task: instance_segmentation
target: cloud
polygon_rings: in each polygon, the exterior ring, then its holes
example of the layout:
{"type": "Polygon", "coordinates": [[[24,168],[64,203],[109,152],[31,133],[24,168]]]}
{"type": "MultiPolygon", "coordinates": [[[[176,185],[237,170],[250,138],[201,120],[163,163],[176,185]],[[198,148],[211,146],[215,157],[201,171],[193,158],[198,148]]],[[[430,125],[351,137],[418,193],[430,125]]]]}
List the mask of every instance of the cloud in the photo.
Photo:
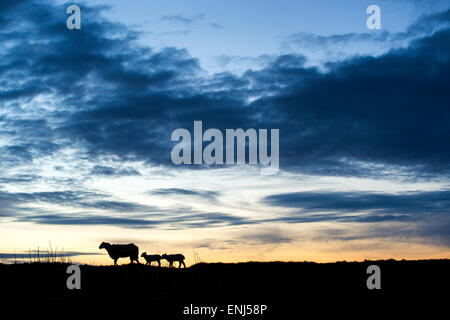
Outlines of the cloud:
{"type": "Polygon", "coordinates": [[[266,245],[280,245],[286,243],[290,243],[296,241],[293,237],[284,235],[286,234],[280,228],[274,227],[260,227],[258,226],[251,229],[247,229],[243,232],[239,231],[235,234],[230,236],[226,239],[219,239],[209,238],[193,242],[192,245],[195,248],[207,248],[217,250],[224,250],[231,249],[234,247],[242,248],[243,246],[266,245]]]}
{"type": "MultiPolygon", "coordinates": [[[[324,36],[304,33],[290,36],[290,45],[325,51],[324,69],[313,67],[309,57],[298,53],[253,57],[220,56],[218,60],[224,67],[245,66],[247,70],[240,75],[227,72],[206,76],[198,60],[185,49],[168,47],[157,50],[139,43],[140,34],[123,25],[109,21],[102,16],[105,7],[82,6],[83,26],[81,30],[69,31],[65,26],[65,8],[46,1],[25,0],[0,3],[0,37],[4,45],[0,49],[0,164],[0,216],[2,220],[50,225],[111,226],[123,228],[151,228],[174,229],[254,226],[258,229],[211,247],[246,244],[278,244],[294,242],[296,238],[275,228],[261,228],[269,224],[331,223],[344,228],[334,233],[318,233],[317,238],[347,241],[379,238],[412,239],[417,237],[442,245],[450,246],[449,191],[422,191],[393,194],[368,192],[294,192],[269,195],[262,202],[271,209],[271,215],[258,220],[223,212],[219,207],[203,213],[187,206],[167,208],[115,198],[102,192],[87,191],[79,181],[91,176],[115,178],[142,174],[130,163],[157,166],[166,173],[172,166],[170,152],[174,144],[170,140],[170,133],[179,127],[192,130],[193,120],[203,120],[204,129],[211,128],[280,128],[280,169],[304,174],[399,179],[437,179],[447,182],[450,172],[450,153],[447,147],[450,136],[450,82],[450,10],[422,17],[405,32],[394,34],[386,32],[324,36]],[[13,192],[15,186],[40,182],[40,165],[57,156],[66,161],[83,159],[72,174],[78,177],[57,191],[13,192]],[[356,48],[354,53],[331,59],[341,48],[356,48]],[[383,49],[375,54],[357,47],[362,44],[383,49]]],[[[161,188],[150,191],[151,195],[216,202],[221,193],[213,190],[161,188]]],[[[171,15],[161,20],[181,25],[181,34],[197,24],[217,29],[223,26],[200,17],[171,15]]],[[[216,167],[185,166],[178,169],[211,169],[216,167]]],[[[204,241],[199,247],[209,246],[204,241]]]]}
{"type": "Polygon", "coordinates": [[[8,216],[13,215],[13,212],[18,211],[19,206],[30,205],[49,204],[72,208],[94,209],[117,212],[148,212],[163,211],[155,206],[145,205],[133,202],[125,201],[112,200],[110,195],[92,192],[69,190],[64,191],[35,192],[29,193],[13,193],[0,191],[0,202],[4,203],[3,210],[0,210],[0,214],[2,213],[8,216]]]}
{"type": "Polygon", "coordinates": [[[288,243],[294,240],[290,237],[284,236],[281,231],[277,228],[266,228],[261,230],[255,232],[255,231],[248,232],[241,236],[236,239],[236,243],[243,243],[252,245],[269,244],[275,244],[288,243]]]}
{"type": "Polygon", "coordinates": [[[155,33],[155,34],[159,36],[176,35],[182,35],[186,36],[189,35],[190,31],[188,30],[174,30],[172,31],[161,32],[155,33]]]}
{"type": "Polygon", "coordinates": [[[158,154],[157,150],[167,150],[168,146],[161,146],[161,126],[157,125],[152,129],[152,123],[158,123],[157,119],[151,119],[165,100],[170,99],[169,93],[157,93],[164,88],[171,91],[178,87],[185,88],[186,80],[199,70],[197,61],[189,56],[184,49],[165,48],[158,52],[135,46],[136,34],[121,25],[111,23],[99,17],[102,10],[94,8],[83,8],[84,28],[78,32],[70,32],[61,21],[65,21],[65,9],[43,2],[26,1],[16,6],[11,6],[1,13],[2,39],[9,44],[8,50],[0,53],[2,58],[0,78],[3,88],[0,101],[6,112],[0,119],[11,138],[2,153],[2,163],[16,165],[43,156],[48,156],[66,146],[84,146],[93,155],[122,153],[123,157],[146,153],[146,159],[151,154],[158,154]],[[46,109],[38,101],[45,97],[51,105],[46,109]],[[19,16],[24,23],[19,26],[11,21],[19,16]],[[135,94],[142,89],[143,95],[135,94]],[[37,24],[41,28],[32,28],[37,24]],[[126,143],[130,147],[124,149],[126,143]],[[154,140],[149,139],[154,134],[154,140]]]}
{"type": "MultiPolygon", "coordinates": [[[[242,217],[220,212],[201,212],[185,206],[178,208],[166,208],[127,201],[118,201],[105,194],[92,192],[72,191],[61,191],[24,193],[0,192],[0,217],[8,218],[8,221],[21,222],[28,222],[51,225],[107,225],[128,228],[150,228],[158,226],[165,228],[178,229],[195,227],[200,228],[252,224],[257,222],[242,217]],[[49,208],[48,204],[72,210],[70,213],[59,213],[59,209],[49,208]]],[[[177,192],[191,196],[195,196],[214,201],[217,193],[204,191],[192,191],[181,189],[176,189],[177,192]]],[[[159,194],[166,194],[169,189],[162,189],[159,194]]]]}
{"type": "Polygon", "coordinates": [[[83,202],[86,198],[94,198],[98,195],[94,193],[84,192],[79,192],[67,190],[67,191],[36,192],[32,193],[20,193],[0,192],[0,199],[6,201],[10,201],[16,203],[21,203],[30,202],[37,203],[41,202],[50,203],[57,203],[63,205],[72,205],[83,202]]]}
{"type": "MultiPolygon", "coordinates": [[[[370,239],[392,239],[398,242],[407,242],[410,244],[415,243],[436,245],[450,247],[450,242],[449,231],[450,220],[422,221],[414,223],[399,223],[385,224],[381,223],[375,224],[366,224],[356,227],[353,225],[349,228],[341,227],[343,228],[321,229],[316,230],[311,240],[318,241],[336,242],[335,241],[351,242],[370,239]]],[[[384,244],[389,246],[389,241],[384,244]]],[[[381,245],[378,241],[377,246],[381,245]]]]}
{"type": "Polygon", "coordinates": [[[167,21],[180,23],[185,24],[191,24],[195,22],[195,21],[202,20],[203,16],[200,16],[196,18],[194,17],[190,18],[180,14],[178,15],[165,15],[160,18],[161,21],[167,21]]]}
{"type": "MultiPolygon", "coordinates": [[[[6,110],[0,121],[5,127],[2,134],[9,137],[0,155],[3,164],[14,167],[53,154],[67,147],[75,147],[79,157],[86,157],[95,162],[103,157],[115,157],[120,161],[136,160],[155,165],[172,166],[170,152],[174,144],[170,140],[170,133],[179,127],[192,129],[194,120],[203,120],[204,128],[280,128],[280,169],[318,175],[360,176],[407,175],[414,178],[448,176],[450,155],[444,147],[449,139],[448,116],[449,89],[447,78],[450,62],[449,28],[440,27],[433,33],[418,37],[406,47],[389,51],[377,57],[353,57],[327,65],[326,73],[307,65],[307,58],[297,54],[279,55],[259,71],[248,70],[241,75],[219,74],[205,79],[197,59],[191,57],[185,49],[164,48],[159,51],[137,44],[138,34],[125,26],[105,20],[101,15],[102,8],[86,7],[84,29],[71,32],[64,27],[64,10],[49,3],[35,2],[30,0],[6,7],[0,14],[0,35],[9,48],[0,52],[0,78],[3,88],[0,101],[6,110]],[[12,23],[20,16],[21,24],[12,23]]],[[[423,19],[423,25],[441,25],[448,22],[448,11],[423,19]]],[[[325,41],[344,41],[338,35],[325,41]]],[[[93,172],[102,174],[101,167],[93,172]]]]}
{"type": "Polygon", "coordinates": [[[322,65],[332,61],[341,61],[347,59],[351,59],[355,56],[360,56],[364,55],[377,56],[384,54],[393,49],[404,48],[408,46],[412,41],[431,34],[439,30],[442,30],[450,27],[450,11],[436,12],[418,17],[405,31],[399,32],[390,32],[385,30],[381,30],[363,33],[357,33],[355,32],[343,34],[319,35],[314,33],[302,32],[293,33],[283,40],[281,45],[284,50],[290,52],[300,52],[308,57],[308,63],[315,65],[322,65]]]}
{"type": "Polygon", "coordinates": [[[3,184],[7,185],[8,184],[17,184],[28,183],[36,180],[39,179],[39,176],[27,174],[17,174],[12,177],[5,176],[1,177],[0,178],[0,185],[3,184]]]}
{"type": "MultiPolygon", "coordinates": [[[[257,222],[246,218],[222,212],[202,212],[186,206],[180,207],[163,208],[156,206],[127,201],[114,200],[108,195],[101,193],[65,190],[61,191],[22,193],[16,193],[0,191],[0,217],[8,218],[8,221],[23,222],[31,222],[39,224],[58,225],[108,225],[126,228],[151,228],[157,226],[174,229],[216,227],[251,224],[257,222]],[[60,209],[49,208],[48,205],[56,206],[71,210],[71,213],[59,213],[60,209]]],[[[178,189],[174,189],[177,193],[189,196],[200,197],[209,201],[216,201],[217,192],[178,189]]],[[[170,189],[161,189],[155,193],[164,195],[170,193],[170,189]]]]}
{"type": "Polygon", "coordinates": [[[191,17],[181,14],[175,14],[173,15],[163,15],[160,19],[160,21],[167,22],[184,25],[185,26],[190,26],[196,24],[201,24],[205,25],[214,29],[223,29],[222,25],[216,22],[205,22],[205,15],[203,14],[198,14],[194,16],[189,16],[191,17]]]}
{"type": "Polygon", "coordinates": [[[149,227],[159,224],[162,222],[147,219],[116,217],[111,215],[105,216],[107,215],[77,214],[66,215],[54,214],[46,214],[44,215],[37,215],[20,217],[15,221],[22,222],[31,222],[39,224],[54,225],[108,225],[126,227],[132,228],[149,227]]]}
{"type": "Polygon", "coordinates": [[[310,212],[357,212],[364,211],[397,214],[425,214],[429,213],[446,214],[450,211],[450,191],[446,190],[445,191],[409,192],[397,194],[393,194],[362,192],[338,192],[334,191],[326,192],[303,192],[279,194],[270,195],[264,198],[264,202],[269,205],[293,208],[298,208],[310,212]]]}
{"type": "Polygon", "coordinates": [[[155,195],[170,196],[180,196],[178,195],[186,196],[190,196],[199,197],[208,200],[213,201],[217,201],[217,196],[221,193],[217,191],[194,190],[185,189],[179,188],[159,188],[161,189],[156,189],[149,192],[149,194],[155,195]]]}
{"type": "Polygon", "coordinates": [[[328,222],[351,223],[358,223],[366,226],[343,232],[334,230],[329,233],[325,230],[325,238],[329,239],[348,240],[388,237],[402,237],[406,238],[419,237],[424,237],[442,244],[449,245],[450,231],[450,190],[438,191],[407,192],[396,194],[361,192],[304,192],[277,194],[266,196],[263,200],[267,205],[296,209],[291,212],[269,220],[273,222],[296,223],[328,222]],[[386,222],[393,223],[390,225],[383,224],[386,222]]]}
{"type": "Polygon", "coordinates": [[[158,207],[154,206],[145,205],[137,203],[120,201],[108,200],[96,200],[98,201],[82,202],[80,203],[81,207],[86,208],[90,208],[101,209],[106,211],[129,212],[153,212],[161,210],[158,207]]]}
{"type": "Polygon", "coordinates": [[[151,228],[155,227],[175,229],[192,228],[219,227],[253,223],[244,218],[224,213],[216,212],[208,212],[181,214],[166,212],[164,215],[158,214],[147,216],[136,214],[127,214],[127,216],[107,215],[100,215],[84,213],[84,214],[77,213],[69,214],[36,214],[17,217],[15,221],[20,222],[31,222],[39,224],[54,225],[107,225],[128,228],[151,228]]]}
{"type": "Polygon", "coordinates": [[[186,215],[178,216],[172,219],[168,219],[169,222],[181,221],[180,226],[195,227],[202,227],[223,226],[242,225],[255,223],[255,221],[250,220],[246,218],[219,212],[203,212],[201,213],[197,213],[186,215]]]}
{"type": "Polygon", "coordinates": [[[450,45],[449,40],[450,28],[412,42],[408,48],[395,50],[379,57],[358,57],[329,65],[330,71],[325,73],[290,62],[296,57],[283,58],[285,64],[276,63],[265,69],[248,75],[276,93],[271,96],[259,99],[252,103],[252,107],[258,110],[261,118],[266,120],[266,125],[280,127],[280,145],[280,167],[312,174],[354,176],[395,174],[402,171],[414,176],[448,174],[450,169],[448,162],[449,153],[444,150],[445,141],[450,138],[450,132],[446,123],[449,116],[447,105],[449,88],[446,74],[450,66],[450,45]],[[278,79],[278,89],[271,84],[271,79],[278,79]]]}
{"type": "Polygon", "coordinates": [[[223,29],[224,27],[224,26],[216,22],[211,22],[213,23],[209,23],[209,27],[210,26],[215,29],[223,29]]]}
{"type": "Polygon", "coordinates": [[[124,168],[116,169],[112,167],[107,166],[95,165],[91,171],[91,175],[108,176],[127,176],[140,175],[139,171],[133,168],[124,168]]]}
{"type": "MultiPolygon", "coordinates": [[[[234,75],[241,74],[248,70],[258,70],[264,68],[276,58],[276,56],[265,54],[254,57],[250,56],[246,56],[228,55],[223,54],[215,57],[215,62],[222,68],[226,70],[226,71],[214,75],[214,78],[221,77],[225,75],[229,77],[228,79],[237,84],[240,82],[241,85],[234,86],[231,88],[237,88],[242,87],[242,84],[249,85],[249,81],[247,79],[234,77],[234,80],[228,75],[234,75]]],[[[221,82],[224,84],[229,82],[221,82]]]]}

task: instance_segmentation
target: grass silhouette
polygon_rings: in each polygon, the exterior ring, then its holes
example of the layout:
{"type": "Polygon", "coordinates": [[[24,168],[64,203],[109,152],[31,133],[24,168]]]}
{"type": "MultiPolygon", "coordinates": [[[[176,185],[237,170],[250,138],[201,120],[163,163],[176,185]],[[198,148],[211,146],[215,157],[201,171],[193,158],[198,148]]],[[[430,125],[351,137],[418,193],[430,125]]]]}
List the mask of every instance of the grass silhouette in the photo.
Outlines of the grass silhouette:
{"type": "Polygon", "coordinates": [[[13,258],[9,259],[13,264],[26,263],[58,263],[69,264],[73,263],[72,257],[63,250],[65,249],[58,249],[58,247],[53,248],[50,242],[49,244],[49,248],[41,249],[38,245],[38,248],[34,250],[29,249],[26,254],[17,254],[14,250],[13,258]]]}
{"type": "Polygon", "coordinates": [[[3,290],[9,293],[8,298],[26,302],[69,304],[74,302],[100,304],[104,303],[142,305],[175,320],[181,314],[183,306],[191,304],[225,306],[229,304],[268,304],[268,316],[288,317],[300,310],[317,310],[327,312],[357,308],[377,309],[393,308],[402,309],[432,303],[435,309],[446,304],[447,291],[450,285],[449,274],[450,260],[428,260],[406,261],[387,260],[355,262],[318,263],[308,262],[258,262],[236,263],[198,263],[184,269],[139,265],[99,266],[81,265],[81,290],[68,290],[66,284],[68,263],[58,262],[58,256],[51,255],[40,262],[17,264],[0,264],[0,282],[3,290]],[[367,266],[375,264],[381,268],[381,290],[368,290],[366,286],[367,266]]]}

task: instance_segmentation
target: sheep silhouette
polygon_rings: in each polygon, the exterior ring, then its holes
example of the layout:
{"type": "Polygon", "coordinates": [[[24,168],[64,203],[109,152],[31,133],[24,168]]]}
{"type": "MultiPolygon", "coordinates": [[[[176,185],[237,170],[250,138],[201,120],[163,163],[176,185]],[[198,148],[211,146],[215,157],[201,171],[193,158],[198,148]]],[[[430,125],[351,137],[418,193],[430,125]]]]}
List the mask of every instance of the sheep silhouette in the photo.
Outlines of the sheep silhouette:
{"type": "Polygon", "coordinates": [[[179,267],[177,268],[180,268],[182,264],[186,269],[186,266],[184,262],[185,257],[181,254],[163,254],[162,257],[162,259],[164,259],[168,261],[169,263],[169,267],[174,267],[173,264],[174,261],[178,261],[179,263],[179,267]]]}
{"type": "Polygon", "coordinates": [[[139,264],[140,263],[138,259],[139,249],[135,244],[111,244],[103,241],[99,247],[99,249],[106,249],[109,255],[114,261],[114,265],[117,265],[117,261],[119,258],[130,257],[131,264],[132,264],[134,260],[139,264]]]}
{"type": "Polygon", "coordinates": [[[146,260],[146,265],[151,265],[151,262],[155,262],[154,261],[158,262],[158,267],[162,266],[161,265],[160,261],[161,259],[161,255],[156,254],[154,255],[147,255],[146,251],[145,253],[144,251],[141,256],[142,257],[146,260]]]}

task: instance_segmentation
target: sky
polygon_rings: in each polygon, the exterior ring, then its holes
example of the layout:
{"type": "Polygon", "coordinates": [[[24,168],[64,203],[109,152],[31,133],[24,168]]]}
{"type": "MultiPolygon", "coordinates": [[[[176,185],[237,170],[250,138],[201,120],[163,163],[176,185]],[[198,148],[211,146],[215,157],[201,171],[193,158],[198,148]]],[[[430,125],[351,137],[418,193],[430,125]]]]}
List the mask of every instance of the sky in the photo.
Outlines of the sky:
{"type": "Polygon", "coordinates": [[[26,259],[44,249],[62,250],[76,262],[108,265],[112,261],[99,246],[101,242],[134,243],[149,254],[183,253],[189,265],[199,257],[203,262],[272,261],[330,261],[376,259],[414,259],[449,258],[450,240],[450,79],[450,1],[249,1],[96,1],[69,3],[58,1],[26,0],[0,3],[0,263],[26,259]],[[171,161],[172,132],[182,127],[193,133],[194,121],[202,121],[203,129],[279,129],[279,171],[266,175],[261,164],[177,165],[171,161]],[[366,7],[376,3],[381,9],[381,30],[368,30],[366,7]],[[76,3],[81,9],[81,29],[68,30],[66,7],[76,3]]]}

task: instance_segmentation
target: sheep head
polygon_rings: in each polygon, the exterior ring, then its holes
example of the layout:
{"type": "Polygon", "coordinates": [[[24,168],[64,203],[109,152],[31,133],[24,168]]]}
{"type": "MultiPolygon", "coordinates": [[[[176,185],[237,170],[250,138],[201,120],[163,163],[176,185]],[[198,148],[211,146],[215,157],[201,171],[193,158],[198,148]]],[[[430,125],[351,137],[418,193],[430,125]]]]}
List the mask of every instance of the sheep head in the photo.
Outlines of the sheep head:
{"type": "Polygon", "coordinates": [[[146,252],[143,252],[141,255],[141,257],[145,257],[147,255],[146,252]]]}
{"type": "Polygon", "coordinates": [[[105,242],[102,242],[100,246],[99,245],[99,249],[105,249],[110,246],[110,244],[105,242]]]}

